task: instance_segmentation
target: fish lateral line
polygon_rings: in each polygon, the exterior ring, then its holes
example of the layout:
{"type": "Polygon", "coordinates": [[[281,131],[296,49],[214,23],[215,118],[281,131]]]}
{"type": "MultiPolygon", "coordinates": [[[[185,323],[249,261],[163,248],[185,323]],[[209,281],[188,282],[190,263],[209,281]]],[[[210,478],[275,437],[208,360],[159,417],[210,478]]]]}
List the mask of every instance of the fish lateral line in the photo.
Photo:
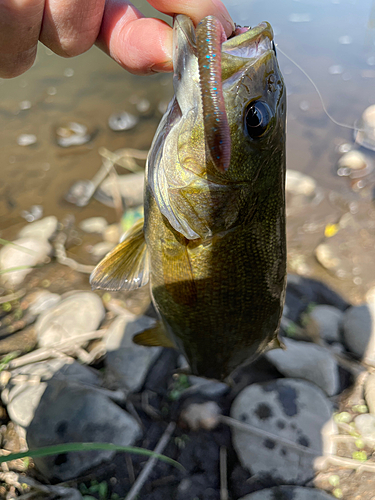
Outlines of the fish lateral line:
{"type": "Polygon", "coordinates": [[[337,121],[328,111],[325,104],[321,93],[319,89],[314,81],[306,71],[294,60],[289,56],[280,48],[278,44],[276,44],[277,50],[285,57],[296,67],[301,71],[306,78],[307,78],[314,88],[318,96],[322,106],[324,112],[331,122],[338,126],[357,132],[365,132],[364,128],[361,128],[337,121]]]}

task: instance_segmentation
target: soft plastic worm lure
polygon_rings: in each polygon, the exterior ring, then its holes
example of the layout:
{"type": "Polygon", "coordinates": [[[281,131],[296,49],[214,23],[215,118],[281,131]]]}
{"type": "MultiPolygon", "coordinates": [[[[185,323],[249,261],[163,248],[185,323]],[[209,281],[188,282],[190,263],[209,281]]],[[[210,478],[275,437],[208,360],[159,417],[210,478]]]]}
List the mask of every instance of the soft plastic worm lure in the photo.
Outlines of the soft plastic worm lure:
{"type": "Polygon", "coordinates": [[[205,139],[213,162],[215,166],[219,171],[224,172],[228,169],[230,163],[231,149],[230,133],[222,89],[221,70],[221,45],[226,39],[224,30],[220,22],[213,16],[208,16],[199,23],[196,30],[198,63],[202,98],[205,139]]]}

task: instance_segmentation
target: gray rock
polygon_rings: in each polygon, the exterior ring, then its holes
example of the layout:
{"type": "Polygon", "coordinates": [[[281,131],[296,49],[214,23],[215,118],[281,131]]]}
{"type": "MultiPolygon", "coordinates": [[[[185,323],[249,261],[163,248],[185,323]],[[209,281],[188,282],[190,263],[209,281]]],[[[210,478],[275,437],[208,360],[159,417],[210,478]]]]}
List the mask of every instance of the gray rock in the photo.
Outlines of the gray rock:
{"type": "Polygon", "coordinates": [[[375,335],[374,324],[370,308],[367,304],[350,307],[345,313],[343,319],[343,335],[346,346],[352,353],[362,358],[368,355],[372,356],[369,350],[371,337],[375,335]]]}
{"type": "Polygon", "coordinates": [[[31,314],[36,316],[49,309],[54,306],[61,301],[61,296],[57,294],[49,292],[48,290],[40,290],[35,293],[33,297],[29,307],[29,311],[31,314]]]}
{"type": "Polygon", "coordinates": [[[144,381],[150,366],[156,359],[159,355],[161,351],[161,347],[146,347],[134,344],[132,340],[134,335],[154,325],[156,321],[146,316],[138,317],[129,313],[128,315],[118,317],[111,325],[108,330],[105,342],[107,350],[106,362],[106,380],[109,386],[116,388],[122,387],[134,392],[140,389],[144,381]]]}
{"type": "Polygon", "coordinates": [[[290,486],[280,486],[264,489],[247,495],[239,500],[311,500],[332,500],[332,496],[324,492],[317,489],[294,486],[290,486]]]}
{"type": "Polygon", "coordinates": [[[286,338],[282,340],[286,345],[286,350],[279,349],[271,350],[265,354],[266,358],[284,375],[288,377],[300,378],[312,382],[322,389],[328,396],[335,395],[339,390],[339,380],[337,363],[334,356],[325,348],[309,342],[297,341],[286,338]]]}
{"type": "Polygon", "coordinates": [[[22,282],[28,273],[32,271],[32,267],[44,261],[51,251],[52,247],[46,240],[28,237],[26,238],[21,238],[14,241],[13,244],[24,248],[27,250],[22,250],[14,246],[9,244],[1,248],[0,253],[0,269],[3,271],[8,269],[15,268],[22,266],[26,266],[30,269],[22,269],[15,271],[5,273],[1,275],[1,282],[7,286],[14,287],[22,282]]]}
{"type": "MultiPolygon", "coordinates": [[[[132,445],[141,435],[141,430],[136,420],[115,404],[107,397],[96,391],[79,387],[62,380],[50,380],[35,412],[34,417],[27,429],[27,442],[30,449],[36,449],[45,446],[76,442],[92,442],[111,443],[123,446],[132,445]]],[[[35,458],[35,463],[40,472],[50,479],[64,481],[77,477],[84,471],[106,460],[110,460],[114,456],[114,451],[101,450],[69,453],[57,456],[35,458]]]]}
{"type": "Polygon", "coordinates": [[[18,238],[26,238],[30,237],[45,240],[49,240],[55,232],[57,228],[58,222],[57,218],[54,216],[49,216],[34,222],[32,222],[22,228],[18,234],[18,238]]]}
{"type": "Polygon", "coordinates": [[[75,383],[82,385],[94,386],[99,384],[99,379],[95,372],[91,369],[76,362],[64,359],[54,359],[49,361],[27,365],[11,371],[12,375],[1,395],[2,400],[7,406],[8,413],[12,421],[23,427],[28,427],[33,420],[35,412],[48,385],[48,381],[52,379],[65,381],[75,383]]]}
{"type": "Polygon", "coordinates": [[[99,296],[92,292],[78,292],[63,300],[53,308],[46,311],[40,316],[35,326],[38,338],[39,346],[44,347],[71,338],[79,334],[96,330],[105,316],[105,309],[99,296]]]}
{"type": "Polygon", "coordinates": [[[365,443],[372,447],[374,446],[375,442],[375,415],[368,413],[366,414],[361,414],[357,416],[354,421],[356,429],[359,433],[365,443]]]}
{"type": "Polygon", "coordinates": [[[88,233],[101,233],[105,230],[108,225],[107,220],[103,217],[92,217],[82,221],[79,225],[80,228],[84,231],[88,233]]]}
{"type": "MultiPolygon", "coordinates": [[[[117,176],[117,186],[120,191],[123,201],[126,207],[136,207],[143,204],[144,178],[144,172],[117,176]]],[[[100,185],[94,196],[97,200],[106,205],[112,207],[114,206],[113,195],[112,179],[108,176],[100,185]]]]}
{"type": "Polygon", "coordinates": [[[328,305],[319,305],[314,308],[310,314],[310,317],[318,324],[319,328],[320,337],[325,340],[331,342],[340,341],[340,329],[342,324],[343,318],[343,312],[336,308],[332,306],[328,305]]]}
{"type": "Polygon", "coordinates": [[[191,375],[187,378],[190,384],[190,387],[183,391],[183,396],[191,393],[200,394],[211,398],[219,397],[225,394],[230,390],[230,386],[228,384],[215,380],[211,380],[193,375],[191,375]]]}
{"type": "Polygon", "coordinates": [[[276,438],[263,437],[234,428],[233,433],[233,443],[242,465],[247,468],[261,480],[270,477],[276,481],[298,484],[303,484],[314,475],[314,458],[322,454],[322,440],[321,431],[326,422],[330,420],[332,408],[329,401],[322,391],[312,384],[304,381],[291,379],[279,379],[270,382],[248,386],[236,397],[231,409],[232,418],[272,434],[276,438]],[[306,452],[298,451],[278,440],[279,437],[307,447],[306,452]]]}
{"type": "Polygon", "coordinates": [[[369,412],[375,414],[375,374],[369,374],[367,378],[366,379],[364,388],[365,400],[369,410],[369,412]]]}

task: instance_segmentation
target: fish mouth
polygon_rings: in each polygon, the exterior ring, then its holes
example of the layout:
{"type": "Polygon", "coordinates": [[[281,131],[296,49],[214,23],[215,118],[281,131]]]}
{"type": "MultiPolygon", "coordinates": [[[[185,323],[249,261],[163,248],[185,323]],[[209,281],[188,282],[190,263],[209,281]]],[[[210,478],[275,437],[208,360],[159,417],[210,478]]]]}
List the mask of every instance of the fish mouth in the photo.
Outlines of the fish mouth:
{"type": "Polygon", "coordinates": [[[229,39],[222,44],[222,52],[223,52],[231,56],[238,57],[245,59],[258,59],[272,49],[275,53],[275,48],[273,40],[273,31],[271,25],[267,22],[262,22],[257,26],[237,35],[229,39]]]}

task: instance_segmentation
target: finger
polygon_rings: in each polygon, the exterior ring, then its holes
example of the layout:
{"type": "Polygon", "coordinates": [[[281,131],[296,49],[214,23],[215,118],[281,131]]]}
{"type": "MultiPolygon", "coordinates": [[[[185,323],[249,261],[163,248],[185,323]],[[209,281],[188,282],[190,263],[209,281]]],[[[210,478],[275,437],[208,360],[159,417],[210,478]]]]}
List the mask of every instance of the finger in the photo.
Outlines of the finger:
{"type": "Polygon", "coordinates": [[[201,0],[197,1],[175,0],[148,0],[151,5],[159,11],[169,15],[180,14],[185,14],[191,18],[196,26],[205,16],[214,15],[220,21],[223,26],[227,36],[230,36],[233,32],[235,28],[233,21],[223,3],[219,0],[201,0]]]}
{"type": "Polygon", "coordinates": [[[172,28],[159,19],[145,18],[129,1],[109,0],[106,5],[99,36],[97,41],[97,45],[119,63],[123,67],[134,74],[145,74],[163,71],[172,71],[172,28]]]}
{"type": "Polygon", "coordinates": [[[17,76],[21,74],[31,67],[35,59],[39,34],[43,15],[44,0],[6,0],[0,2],[0,76],[4,78],[9,78],[17,76]]]}
{"type": "Polygon", "coordinates": [[[41,42],[47,46],[54,52],[64,57],[72,57],[84,53],[94,44],[99,32],[105,4],[105,0],[46,0],[44,15],[40,35],[41,42]]]}

